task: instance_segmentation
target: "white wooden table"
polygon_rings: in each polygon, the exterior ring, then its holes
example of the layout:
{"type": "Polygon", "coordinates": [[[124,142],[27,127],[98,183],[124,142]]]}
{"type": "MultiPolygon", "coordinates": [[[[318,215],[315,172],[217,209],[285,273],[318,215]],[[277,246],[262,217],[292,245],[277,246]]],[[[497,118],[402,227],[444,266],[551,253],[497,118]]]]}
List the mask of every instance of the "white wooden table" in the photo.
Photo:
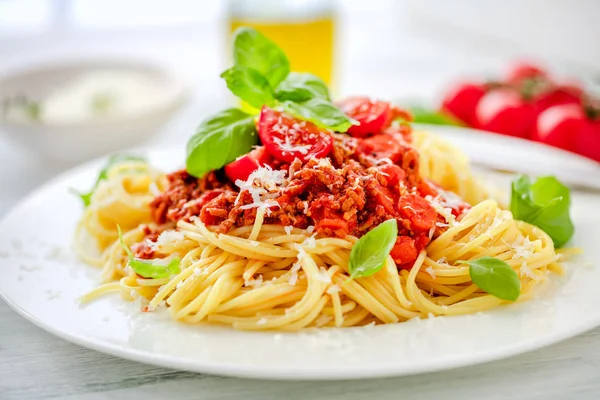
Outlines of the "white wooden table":
{"type": "MultiPolygon", "coordinates": [[[[600,329],[547,348],[502,361],[444,372],[410,377],[342,382],[274,382],[227,378],[180,372],[123,360],[79,347],[52,336],[24,319],[0,301],[0,399],[61,398],[88,400],[110,398],[149,399],[306,399],[502,399],[506,400],[555,399],[600,399],[600,329]]],[[[66,55],[104,53],[129,55],[134,48],[138,56],[156,58],[157,53],[191,81],[199,94],[193,103],[154,143],[183,142],[202,115],[218,108],[224,101],[218,81],[211,79],[220,72],[219,61],[206,62],[206,55],[219,53],[218,41],[210,39],[216,31],[181,30],[149,40],[145,31],[133,35],[127,40],[88,35],[86,44],[68,39],[59,44],[50,41],[0,42],[0,69],[32,59],[61,57],[66,55]]],[[[384,97],[398,94],[408,97],[430,91],[458,70],[479,61],[479,66],[494,65],[495,60],[456,59],[442,63],[443,68],[434,68],[437,62],[430,54],[444,55],[444,49],[433,53],[427,43],[411,41],[393,34],[396,25],[393,15],[374,19],[375,23],[349,39],[353,48],[345,53],[341,88],[343,93],[368,93],[384,97]],[[374,55],[372,36],[377,37],[384,54],[374,55]]],[[[45,163],[11,146],[0,131],[0,216],[29,191],[62,170],[64,166],[45,163]]],[[[365,10],[354,10],[364,25],[365,10]]],[[[352,17],[345,24],[354,24],[352,17]]]]}

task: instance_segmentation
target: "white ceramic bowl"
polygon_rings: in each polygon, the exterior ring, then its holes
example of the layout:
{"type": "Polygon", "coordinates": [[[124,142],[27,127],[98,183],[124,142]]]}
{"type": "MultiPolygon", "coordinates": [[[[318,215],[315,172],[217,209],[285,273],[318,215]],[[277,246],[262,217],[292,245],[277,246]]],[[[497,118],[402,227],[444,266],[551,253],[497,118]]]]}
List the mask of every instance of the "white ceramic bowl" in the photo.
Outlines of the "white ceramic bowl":
{"type": "Polygon", "coordinates": [[[141,75],[160,85],[161,91],[157,101],[148,107],[131,112],[99,119],[52,121],[37,121],[25,118],[10,118],[0,112],[0,130],[14,142],[34,152],[45,159],[71,163],[83,161],[109,152],[143,143],[157,133],[172,116],[183,104],[187,96],[186,85],[167,70],[156,65],[138,61],[113,60],[86,61],[65,61],[17,71],[0,78],[0,102],[5,98],[23,95],[31,99],[42,99],[50,93],[67,84],[75,77],[100,71],[122,71],[141,75]]]}

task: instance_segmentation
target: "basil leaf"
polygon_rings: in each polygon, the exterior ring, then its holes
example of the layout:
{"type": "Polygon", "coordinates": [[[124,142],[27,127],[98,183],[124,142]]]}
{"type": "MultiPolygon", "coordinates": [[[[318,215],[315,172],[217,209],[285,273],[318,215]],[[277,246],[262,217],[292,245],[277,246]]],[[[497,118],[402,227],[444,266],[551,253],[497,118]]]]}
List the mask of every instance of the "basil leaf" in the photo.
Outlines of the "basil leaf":
{"type": "Polygon", "coordinates": [[[221,73],[221,77],[225,79],[228,87],[232,93],[252,106],[256,108],[260,108],[264,105],[272,106],[274,102],[274,97],[272,88],[266,78],[259,72],[253,68],[243,67],[233,67],[221,73]]]}
{"type": "Polygon", "coordinates": [[[319,127],[333,130],[339,132],[346,132],[350,126],[357,123],[336,107],[330,101],[320,98],[314,98],[307,101],[298,103],[290,101],[286,101],[282,103],[285,110],[296,117],[313,122],[319,127]]]}
{"type": "Polygon", "coordinates": [[[570,190],[557,179],[551,176],[538,178],[533,183],[528,176],[521,175],[512,182],[512,188],[510,209],[515,219],[521,220],[537,226],[549,235],[557,248],[564,246],[574,234],[574,226],[569,216],[570,202],[570,190]]]}
{"type": "Polygon", "coordinates": [[[321,79],[314,75],[309,73],[302,73],[290,72],[286,79],[279,84],[275,91],[275,98],[280,101],[284,101],[289,100],[295,102],[300,102],[308,100],[312,98],[321,98],[326,100],[330,100],[328,87],[321,79]]]}
{"type": "Polygon", "coordinates": [[[471,279],[474,284],[484,291],[500,299],[513,301],[517,300],[520,295],[521,283],[517,274],[506,262],[493,257],[486,256],[479,259],[468,261],[459,261],[460,264],[468,264],[471,279]]]}
{"type": "Polygon", "coordinates": [[[349,262],[349,266],[350,278],[364,277],[371,276],[383,268],[392,249],[395,245],[398,233],[397,222],[395,219],[389,219],[370,231],[359,239],[354,245],[351,250],[349,262]]]}
{"type": "Polygon", "coordinates": [[[290,72],[290,66],[288,58],[279,46],[254,29],[246,27],[240,27],[234,33],[234,48],[233,57],[235,66],[252,68],[264,76],[273,88],[283,81],[290,72]]]}
{"type": "Polygon", "coordinates": [[[233,161],[238,157],[249,152],[258,141],[255,125],[252,116],[238,109],[230,108],[219,113],[207,119],[200,124],[195,135],[191,137],[187,144],[187,151],[186,168],[188,173],[199,178],[209,172],[220,168],[233,161]]]}
{"type": "Polygon", "coordinates": [[[458,120],[442,112],[427,109],[427,108],[417,106],[409,108],[410,113],[413,115],[413,123],[424,123],[438,125],[446,125],[459,126],[462,124],[458,120]]]}
{"type": "Polygon", "coordinates": [[[121,229],[119,225],[117,225],[118,236],[120,244],[128,256],[128,264],[136,273],[145,278],[158,279],[169,277],[180,272],[180,260],[177,258],[170,260],[168,264],[164,265],[161,260],[144,260],[136,259],[128,246],[124,242],[121,229]]]}
{"type": "Polygon", "coordinates": [[[139,156],[115,154],[110,156],[109,157],[106,165],[100,172],[92,188],[89,192],[85,193],[81,193],[71,189],[73,193],[80,197],[85,207],[89,206],[91,202],[91,198],[94,192],[97,188],[100,182],[107,179],[108,170],[115,165],[121,163],[129,161],[133,161],[146,162],[144,158],[139,156]]]}
{"type": "Polygon", "coordinates": [[[129,260],[129,265],[136,273],[145,278],[158,279],[167,278],[180,272],[180,266],[179,268],[180,261],[177,257],[170,260],[168,264],[164,265],[156,261],[146,260],[129,260]]]}

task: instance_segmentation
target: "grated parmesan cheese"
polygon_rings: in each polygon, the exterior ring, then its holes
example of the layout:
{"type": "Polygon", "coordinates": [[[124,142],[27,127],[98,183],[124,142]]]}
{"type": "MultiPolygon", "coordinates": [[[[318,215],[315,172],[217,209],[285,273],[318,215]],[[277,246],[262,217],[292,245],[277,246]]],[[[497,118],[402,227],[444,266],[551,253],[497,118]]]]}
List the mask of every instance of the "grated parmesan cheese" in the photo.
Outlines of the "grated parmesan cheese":
{"type": "Polygon", "coordinates": [[[331,295],[332,294],[337,293],[341,291],[341,288],[336,284],[333,285],[332,285],[326,290],[326,294],[327,293],[331,295]]]}
{"type": "Polygon", "coordinates": [[[290,277],[289,281],[290,285],[295,286],[298,280],[298,271],[300,270],[301,266],[299,262],[296,262],[292,267],[290,270],[290,277]]]}
{"type": "Polygon", "coordinates": [[[435,198],[430,195],[425,196],[425,198],[435,210],[438,214],[445,218],[446,224],[436,223],[437,226],[447,226],[452,227],[456,223],[456,219],[452,212],[452,208],[448,207],[445,197],[442,196],[443,191],[440,192],[435,198]]]}
{"type": "Polygon", "coordinates": [[[159,247],[170,243],[174,243],[180,241],[182,241],[186,238],[182,232],[172,229],[163,231],[161,234],[160,234],[155,242],[150,241],[146,239],[147,244],[152,250],[156,251],[159,247]]]}
{"type": "Polygon", "coordinates": [[[520,267],[520,271],[519,275],[522,276],[527,277],[538,282],[541,278],[528,266],[526,261],[523,261],[523,262],[520,267]]]}
{"type": "Polygon", "coordinates": [[[273,137],[273,142],[277,144],[281,149],[283,154],[289,154],[297,152],[304,155],[307,155],[311,145],[294,144],[291,142],[291,138],[289,135],[285,135],[285,141],[278,137],[273,137]]]}
{"type": "Polygon", "coordinates": [[[261,318],[257,321],[257,325],[264,325],[268,322],[267,318],[263,318],[265,317],[261,318]]]}
{"type": "Polygon", "coordinates": [[[436,274],[434,268],[430,266],[429,266],[424,270],[434,279],[436,279],[436,274]]]}
{"type": "Polygon", "coordinates": [[[279,207],[279,203],[274,198],[278,197],[282,188],[287,182],[285,178],[286,171],[282,170],[273,170],[270,166],[266,165],[252,172],[246,181],[236,180],[235,184],[240,188],[240,194],[244,191],[250,192],[253,202],[239,207],[242,209],[249,209],[253,208],[266,209],[269,215],[271,207],[279,207]]]}
{"type": "Polygon", "coordinates": [[[288,236],[289,235],[290,235],[292,231],[293,227],[294,226],[286,226],[285,225],[284,230],[288,236]]]}
{"type": "Polygon", "coordinates": [[[244,285],[244,286],[249,287],[253,287],[257,288],[262,286],[263,282],[263,277],[262,275],[258,275],[258,277],[252,280],[245,280],[244,285]]]}
{"type": "Polygon", "coordinates": [[[324,267],[320,267],[319,270],[320,271],[316,274],[315,275],[315,279],[326,283],[331,283],[331,278],[328,274],[326,269],[324,267]]]}

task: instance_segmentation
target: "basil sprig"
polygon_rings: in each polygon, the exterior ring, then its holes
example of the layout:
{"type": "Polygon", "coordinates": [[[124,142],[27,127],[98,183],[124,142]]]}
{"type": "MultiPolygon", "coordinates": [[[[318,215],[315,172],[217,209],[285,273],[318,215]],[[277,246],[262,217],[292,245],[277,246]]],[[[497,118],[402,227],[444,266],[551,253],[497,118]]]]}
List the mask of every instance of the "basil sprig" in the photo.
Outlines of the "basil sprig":
{"type": "Polygon", "coordinates": [[[355,122],[347,116],[330,101],[328,88],[322,80],[309,73],[290,73],[289,60],[280,47],[257,31],[251,28],[244,27],[237,30],[234,34],[234,66],[226,71],[221,75],[226,81],[228,88],[238,97],[254,107],[259,108],[263,105],[272,106],[283,105],[296,116],[310,121],[324,128],[344,132],[355,122]],[[295,104],[291,108],[288,103],[295,104]]]}
{"type": "MultiPolygon", "coordinates": [[[[254,29],[243,27],[234,32],[233,66],[221,74],[231,92],[257,110],[264,105],[285,110],[298,118],[310,121],[323,128],[344,132],[355,122],[336,107],[330,100],[328,88],[322,80],[309,73],[291,73],[289,60],[279,46],[254,29]]],[[[201,177],[208,172],[222,167],[251,150],[252,146],[258,143],[257,135],[252,116],[238,109],[228,109],[202,122],[196,133],[188,142],[186,164],[188,173],[197,177],[201,177]]]]}
{"type": "Polygon", "coordinates": [[[258,141],[256,130],[252,115],[247,114],[238,109],[232,108],[223,111],[207,119],[200,124],[195,135],[190,138],[187,145],[187,151],[186,168],[189,174],[197,177],[201,177],[208,172],[220,168],[233,161],[238,157],[249,152],[258,141]]]}
{"type": "Polygon", "coordinates": [[[124,242],[121,229],[117,224],[118,236],[120,244],[128,256],[128,264],[136,273],[145,278],[158,279],[167,278],[180,272],[180,261],[178,258],[174,258],[165,265],[155,260],[144,260],[136,259],[128,246],[124,242]]]}
{"type": "Polygon", "coordinates": [[[244,67],[253,69],[265,77],[269,83],[271,87],[275,87],[286,78],[290,71],[290,64],[288,58],[280,47],[272,41],[254,29],[247,27],[239,27],[234,34],[233,57],[235,67],[244,67]]]}
{"type": "Polygon", "coordinates": [[[316,76],[310,73],[304,73],[290,72],[286,79],[279,84],[275,91],[275,98],[280,101],[288,101],[301,102],[309,100],[313,98],[319,98],[330,101],[329,90],[324,82],[316,76]]]}
{"type": "Polygon", "coordinates": [[[263,105],[273,106],[275,98],[271,87],[266,77],[256,70],[248,67],[239,67],[235,66],[221,73],[221,77],[224,78],[230,91],[235,95],[242,99],[255,108],[259,108],[263,105]]]}
{"type": "Polygon", "coordinates": [[[500,299],[513,301],[517,300],[520,295],[521,283],[517,274],[507,263],[499,259],[492,257],[486,256],[475,260],[467,261],[459,261],[460,264],[468,264],[470,276],[473,283],[482,290],[500,299]]]}
{"type": "Polygon", "coordinates": [[[570,201],[570,190],[553,176],[543,177],[537,179],[532,182],[528,176],[521,175],[512,182],[512,190],[510,208],[515,219],[522,220],[538,227],[547,233],[552,239],[557,248],[564,246],[574,234],[574,227],[569,215],[570,201]]]}
{"type": "Polygon", "coordinates": [[[80,197],[85,207],[89,206],[91,202],[91,198],[93,194],[97,188],[100,182],[107,179],[108,172],[110,168],[117,164],[129,161],[135,161],[144,162],[146,161],[143,157],[131,155],[124,155],[116,154],[109,157],[106,165],[100,172],[91,190],[86,193],[82,193],[72,190],[73,193],[80,197]]]}
{"type": "Polygon", "coordinates": [[[349,266],[350,278],[366,277],[371,276],[383,268],[392,249],[395,245],[398,233],[397,222],[395,219],[389,219],[370,231],[359,239],[352,248],[350,253],[349,266]]]}
{"type": "Polygon", "coordinates": [[[341,132],[347,131],[349,127],[353,125],[353,120],[327,100],[319,98],[314,98],[300,103],[287,101],[282,104],[285,110],[296,117],[313,122],[314,124],[323,128],[330,129],[341,132]]]}

